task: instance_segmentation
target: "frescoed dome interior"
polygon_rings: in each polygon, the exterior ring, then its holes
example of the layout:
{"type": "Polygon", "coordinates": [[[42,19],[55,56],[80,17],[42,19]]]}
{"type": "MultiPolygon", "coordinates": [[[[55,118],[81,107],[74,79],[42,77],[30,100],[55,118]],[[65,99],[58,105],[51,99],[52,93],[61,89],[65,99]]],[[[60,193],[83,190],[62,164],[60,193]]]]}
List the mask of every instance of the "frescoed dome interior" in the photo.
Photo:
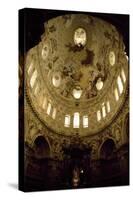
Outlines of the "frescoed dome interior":
{"type": "Polygon", "coordinates": [[[87,15],[81,14],[70,14],[54,18],[45,23],[45,31],[41,38],[41,42],[29,51],[26,61],[26,87],[27,94],[31,102],[32,106],[40,120],[57,133],[66,135],[67,136],[78,134],[81,136],[87,136],[95,134],[107,126],[114,118],[116,114],[122,106],[126,94],[128,74],[128,56],[126,55],[125,48],[122,37],[113,25],[101,19],[87,15]]]}

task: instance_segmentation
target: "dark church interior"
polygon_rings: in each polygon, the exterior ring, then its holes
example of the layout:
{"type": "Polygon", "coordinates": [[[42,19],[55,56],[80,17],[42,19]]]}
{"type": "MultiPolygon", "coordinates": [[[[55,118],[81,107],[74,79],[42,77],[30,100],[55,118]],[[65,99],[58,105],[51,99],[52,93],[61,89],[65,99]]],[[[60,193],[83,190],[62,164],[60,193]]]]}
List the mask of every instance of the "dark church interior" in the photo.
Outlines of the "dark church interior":
{"type": "Polygon", "coordinates": [[[19,189],[27,192],[32,191],[72,189],[129,185],[129,15],[65,11],[37,9],[29,9],[28,8],[19,11],[19,189]]]}

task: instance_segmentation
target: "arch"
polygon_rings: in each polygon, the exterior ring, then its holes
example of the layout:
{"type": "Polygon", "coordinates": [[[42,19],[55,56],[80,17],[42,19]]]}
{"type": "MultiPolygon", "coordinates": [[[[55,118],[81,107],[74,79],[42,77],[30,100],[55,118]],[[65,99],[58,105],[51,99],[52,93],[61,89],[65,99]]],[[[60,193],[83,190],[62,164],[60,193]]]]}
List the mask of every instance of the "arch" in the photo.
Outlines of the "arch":
{"type": "Polygon", "coordinates": [[[109,159],[113,156],[113,154],[116,149],[116,145],[113,139],[111,138],[109,138],[105,140],[102,144],[99,151],[99,158],[102,159],[108,160],[109,159]]]}
{"type": "Polygon", "coordinates": [[[51,153],[50,148],[50,146],[46,138],[42,135],[38,135],[34,140],[33,147],[35,154],[36,157],[39,158],[45,158],[50,157],[50,151],[51,153]]]}

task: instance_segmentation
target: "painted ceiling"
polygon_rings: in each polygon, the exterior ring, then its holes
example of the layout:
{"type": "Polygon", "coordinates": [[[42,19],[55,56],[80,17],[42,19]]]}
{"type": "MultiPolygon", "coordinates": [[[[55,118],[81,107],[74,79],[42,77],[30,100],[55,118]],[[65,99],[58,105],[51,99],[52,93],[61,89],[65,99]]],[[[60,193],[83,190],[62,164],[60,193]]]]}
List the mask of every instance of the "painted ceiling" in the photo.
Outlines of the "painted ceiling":
{"type": "Polygon", "coordinates": [[[55,131],[61,134],[62,133],[68,135],[73,134],[78,132],[80,135],[84,136],[96,133],[109,124],[122,105],[126,92],[127,82],[123,80],[128,79],[128,62],[122,37],[121,35],[114,26],[98,18],[82,14],[71,14],[57,17],[50,20],[44,24],[45,29],[44,33],[41,37],[41,42],[28,52],[26,62],[26,88],[27,94],[35,111],[39,117],[44,123],[55,131]],[[64,127],[64,123],[65,115],[68,114],[73,118],[75,112],[80,114],[80,120],[84,116],[88,116],[89,122],[88,127],[84,129],[81,122],[79,127],[74,129],[71,121],[69,128],[64,127]],[[57,117],[50,117],[50,111],[45,112],[43,107],[45,95],[51,105],[49,109],[56,109],[57,117]],[[122,93],[119,94],[119,100],[115,99],[115,89],[119,87],[117,84],[117,80],[120,75],[123,82],[123,86],[122,93]],[[97,114],[99,110],[103,119],[98,121],[97,114]],[[107,117],[104,116],[103,106],[105,108],[107,117]],[[37,85],[33,83],[36,78],[37,85]],[[106,106],[108,101],[110,107],[106,106]]]}

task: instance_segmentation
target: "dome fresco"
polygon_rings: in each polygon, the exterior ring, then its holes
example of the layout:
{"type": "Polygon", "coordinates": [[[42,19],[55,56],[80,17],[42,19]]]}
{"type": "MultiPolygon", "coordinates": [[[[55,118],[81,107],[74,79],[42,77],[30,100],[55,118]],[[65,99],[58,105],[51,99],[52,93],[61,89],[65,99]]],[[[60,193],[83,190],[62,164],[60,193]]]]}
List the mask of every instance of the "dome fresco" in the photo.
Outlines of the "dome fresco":
{"type": "Polygon", "coordinates": [[[83,14],[70,14],[54,18],[45,23],[45,29],[44,33],[41,37],[41,42],[30,50],[27,55],[25,71],[26,75],[26,92],[33,108],[41,121],[49,127],[59,134],[64,134],[67,136],[77,133],[81,136],[87,136],[95,134],[109,124],[123,104],[126,93],[128,74],[128,59],[125,52],[125,48],[122,37],[115,27],[111,24],[98,18],[83,14]]]}

